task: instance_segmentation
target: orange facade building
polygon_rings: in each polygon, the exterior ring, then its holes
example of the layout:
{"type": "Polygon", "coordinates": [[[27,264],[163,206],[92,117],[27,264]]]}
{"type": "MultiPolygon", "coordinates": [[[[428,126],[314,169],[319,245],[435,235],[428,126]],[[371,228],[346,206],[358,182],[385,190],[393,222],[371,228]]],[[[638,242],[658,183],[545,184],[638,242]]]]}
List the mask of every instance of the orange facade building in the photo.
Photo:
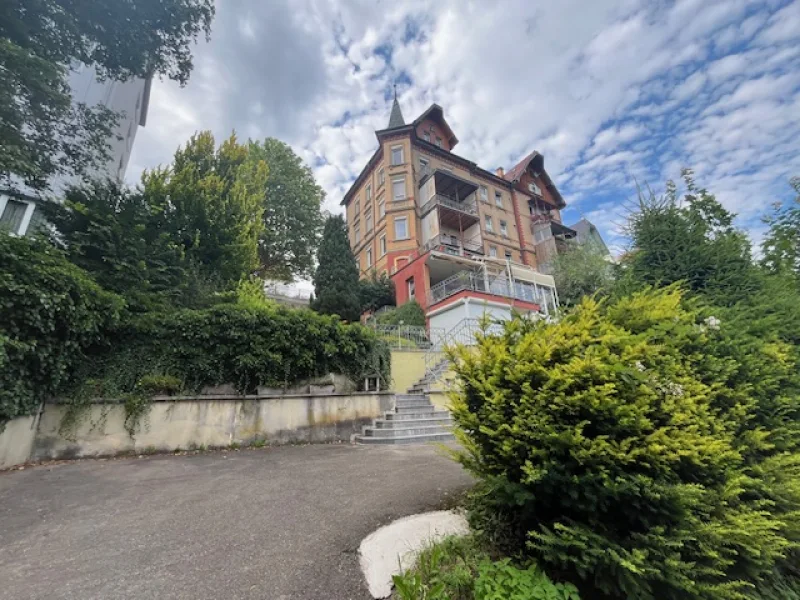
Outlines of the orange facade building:
{"type": "Polygon", "coordinates": [[[501,167],[492,173],[453,152],[458,140],[445,119],[443,109],[435,103],[410,124],[406,124],[395,97],[388,128],[375,132],[379,146],[343,199],[351,245],[363,278],[373,272],[390,274],[395,284],[398,305],[413,298],[423,306],[432,326],[450,328],[461,318],[472,318],[488,311],[499,318],[509,315],[511,309],[549,314],[557,307],[557,295],[548,265],[564,244],[575,237],[575,231],[561,224],[560,212],[566,204],[544,168],[544,157],[535,151],[505,173],[501,167]]]}

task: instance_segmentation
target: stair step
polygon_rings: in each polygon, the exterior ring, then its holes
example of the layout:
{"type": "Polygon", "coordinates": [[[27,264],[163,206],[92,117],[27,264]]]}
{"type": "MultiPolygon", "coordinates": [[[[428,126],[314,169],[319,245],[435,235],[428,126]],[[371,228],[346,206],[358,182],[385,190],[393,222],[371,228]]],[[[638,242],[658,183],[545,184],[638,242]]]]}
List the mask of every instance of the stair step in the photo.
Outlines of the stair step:
{"type": "Polygon", "coordinates": [[[413,419],[436,418],[442,418],[449,417],[449,412],[444,410],[433,410],[435,411],[415,412],[390,412],[386,413],[385,418],[387,420],[402,420],[413,419]]]}
{"type": "Polygon", "coordinates": [[[365,444],[405,444],[429,442],[438,442],[454,440],[455,438],[452,433],[435,433],[431,434],[413,435],[393,437],[373,437],[362,435],[356,435],[355,438],[356,443],[365,444]]]}
{"type": "Polygon", "coordinates": [[[449,426],[437,425],[428,425],[418,426],[414,421],[415,425],[406,427],[389,429],[385,428],[379,428],[368,426],[363,428],[363,435],[370,437],[393,438],[417,435],[446,434],[451,433],[449,426]]]}
{"type": "Polygon", "coordinates": [[[431,404],[427,405],[419,406],[413,406],[409,407],[399,406],[395,407],[395,413],[432,413],[437,409],[431,404]]]}
{"type": "Polygon", "coordinates": [[[427,400],[428,398],[426,394],[414,393],[407,393],[405,394],[396,394],[395,397],[396,401],[414,401],[427,400]]]}
{"type": "Polygon", "coordinates": [[[449,415],[447,416],[429,418],[409,419],[400,419],[394,420],[380,419],[376,419],[374,425],[375,428],[384,429],[395,429],[409,427],[413,425],[425,426],[428,425],[440,425],[447,426],[452,425],[453,421],[449,415]]]}
{"type": "Polygon", "coordinates": [[[395,407],[398,408],[423,408],[432,407],[432,403],[430,401],[424,402],[405,402],[397,401],[395,407]]]}

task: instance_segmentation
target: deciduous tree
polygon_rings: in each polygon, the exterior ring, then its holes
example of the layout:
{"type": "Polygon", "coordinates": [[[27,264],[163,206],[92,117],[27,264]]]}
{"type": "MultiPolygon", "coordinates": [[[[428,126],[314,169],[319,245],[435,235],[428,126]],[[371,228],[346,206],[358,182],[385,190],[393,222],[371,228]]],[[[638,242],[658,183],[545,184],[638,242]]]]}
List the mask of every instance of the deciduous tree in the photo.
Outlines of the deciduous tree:
{"type": "Polygon", "coordinates": [[[81,173],[107,158],[107,145],[116,117],[108,110],[72,104],[67,79],[71,65],[82,64],[94,67],[100,76],[123,80],[134,77],[165,76],[184,84],[192,69],[191,43],[202,33],[209,34],[214,11],[213,0],[164,0],[157,2],[146,0],[6,0],[0,4],[0,184],[9,185],[14,175],[33,187],[46,188],[49,175],[81,173]]]}
{"type": "Polygon", "coordinates": [[[769,230],[762,245],[763,255],[762,265],[770,272],[783,275],[795,276],[800,284],[800,177],[793,177],[790,182],[797,196],[790,205],[777,205],[772,213],[764,220],[769,226],[769,230]]]}

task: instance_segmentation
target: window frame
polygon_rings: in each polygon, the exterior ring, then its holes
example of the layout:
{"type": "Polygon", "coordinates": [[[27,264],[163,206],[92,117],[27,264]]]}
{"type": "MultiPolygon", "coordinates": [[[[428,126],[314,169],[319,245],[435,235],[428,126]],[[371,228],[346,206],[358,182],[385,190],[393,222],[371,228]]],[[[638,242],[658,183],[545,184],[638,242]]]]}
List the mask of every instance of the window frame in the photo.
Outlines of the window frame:
{"type": "Polygon", "coordinates": [[[499,228],[500,234],[504,236],[504,237],[508,237],[508,225],[507,221],[503,220],[499,220],[499,228]]]}
{"type": "Polygon", "coordinates": [[[503,197],[501,192],[496,190],[495,193],[495,206],[499,208],[504,208],[503,197]]]}
{"type": "Polygon", "coordinates": [[[378,220],[380,220],[384,218],[386,214],[385,197],[386,196],[381,196],[378,200],[378,220]]]}
{"type": "Polygon", "coordinates": [[[403,216],[401,217],[395,217],[393,222],[394,241],[404,241],[410,239],[410,232],[408,220],[408,216],[403,216]],[[404,223],[405,236],[403,237],[398,236],[398,232],[397,227],[400,222],[404,223]]]}
{"type": "Polygon", "coordinates": [[[416,291],[415,276],[410,276],[406,281],[407,290],[408,296],[408,300],[416,300],[416,291]]]}
{"type": "Polygon", "coordinates": [[[373,221],[372,209],[368,207],[365,211],[364,219],[365,217],[365,228],[367,234],[372,231],[374,226],[373,221]]]}
{"type": "Polygon", "coordinates": [[[484,218],[484,230],[490,233],[494,233],[493,221],[491,215],[485,215],[484,218]]]}
{"type": "Polygon", "coordinates": [[[386,235],[385,233],[379,237],[379,245],[380,257],[386,256],[387,252],[387,242],[386,235]]]}
{"type": "Polygon", "coordinates": [[[378,186],[380,186],[384,185],[385,181],[385,170],[383,166],[382,165],[379,169],[378,174],[378,186]]]}
{"type": "Polygon", "coordinates": [[[486,203],[488,204],[489,202],[488,187],[482,184],[479,188],[479,197],[481,201],[481,202],[486,203]]]}
{"type": "Polygon", "coordinates": [[[365,253],[366,263],[366,268],[368,269],[373,266],[372,253],[372,248],[370,247],[368,248],[367,248],[365,253]]]}
{"type": "Polygon", "coordinates": [[[407,192],[406,179],[404,175],[398,176],[392,176],[392,201],[402,201],[407,199],[407,192]],[[396,195],[395,184],[402,183],[403,189],[403,196],[399,197],[396,195]]]}
{"type": "Polygon", "coordinates": [[[490,258],[497,258],[498,256],[498,249],[496,245],[490,245],[489,248],[489,254],[490,258]]]}
{"type": "Polygon", "coordinates": [[[405,164],[404,155],[404,147],[401,145],[397,145],[390,148],[390,156],[391,166],[399,166],[405,164]],[[395,162],[395,151],[399,151],[399,162],[395,162]]]}

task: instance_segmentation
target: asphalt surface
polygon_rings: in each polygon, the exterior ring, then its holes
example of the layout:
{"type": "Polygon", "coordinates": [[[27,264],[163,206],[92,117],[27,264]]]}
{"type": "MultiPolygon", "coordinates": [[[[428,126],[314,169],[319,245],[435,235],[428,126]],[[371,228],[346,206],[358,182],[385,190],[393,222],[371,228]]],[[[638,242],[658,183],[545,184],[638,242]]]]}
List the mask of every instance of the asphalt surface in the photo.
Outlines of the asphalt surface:
{"type": "Polygon", "coordinates": [[[316,445],[179,456],[154,456],[121,460],[73,462],[0,473],[0,599],[54,599],[190,599],[345,600],[370,598],[358,566],[357,546],[367,534],[398,517],[433,509],[470,486],[470,478],[435,446],[369,447],[344,445],[316,445]]]}

